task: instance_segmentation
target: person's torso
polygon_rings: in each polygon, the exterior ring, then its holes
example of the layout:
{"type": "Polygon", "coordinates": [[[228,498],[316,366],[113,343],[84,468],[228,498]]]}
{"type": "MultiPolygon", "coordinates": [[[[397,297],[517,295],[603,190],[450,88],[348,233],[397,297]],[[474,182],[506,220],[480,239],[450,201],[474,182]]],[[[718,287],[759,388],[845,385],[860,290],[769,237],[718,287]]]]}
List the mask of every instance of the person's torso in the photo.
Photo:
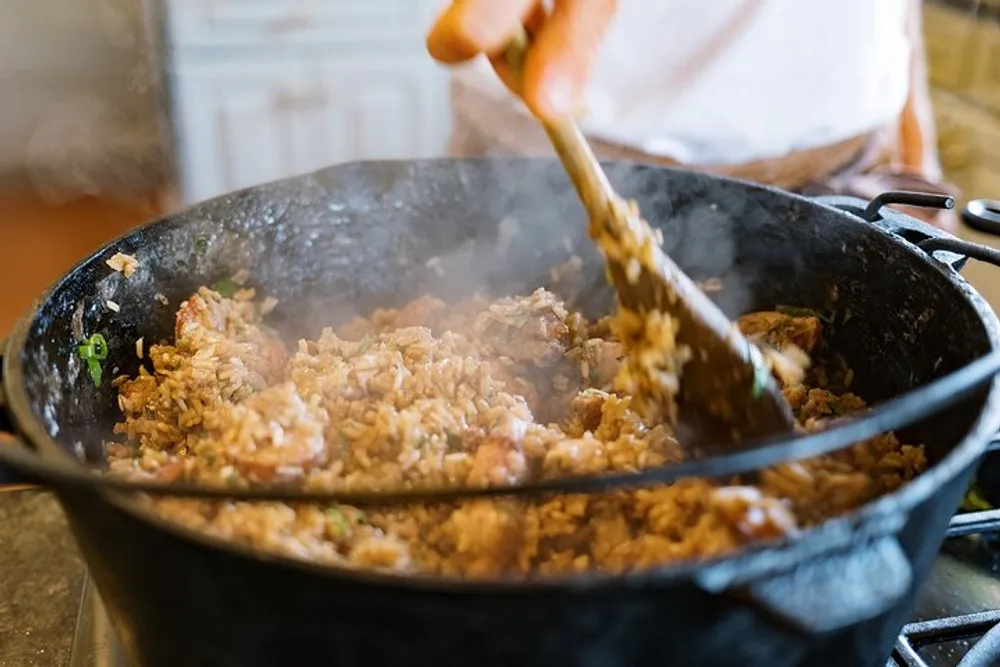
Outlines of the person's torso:
{"type": "MultiPolygon", "coordinates": [[[[840,141],[884,126],[899,114],[908,90],[911,48],[906,29],[911,0],[626,0],[620,0],[619,11],[604,44],[586,96],[586,111],[581,121],[587,132],[600,139],[689,164],[743,163],[840,141]]],[[[510,99],[484,59],[460,74],[467,82],[503,99],[510,99]]]]}

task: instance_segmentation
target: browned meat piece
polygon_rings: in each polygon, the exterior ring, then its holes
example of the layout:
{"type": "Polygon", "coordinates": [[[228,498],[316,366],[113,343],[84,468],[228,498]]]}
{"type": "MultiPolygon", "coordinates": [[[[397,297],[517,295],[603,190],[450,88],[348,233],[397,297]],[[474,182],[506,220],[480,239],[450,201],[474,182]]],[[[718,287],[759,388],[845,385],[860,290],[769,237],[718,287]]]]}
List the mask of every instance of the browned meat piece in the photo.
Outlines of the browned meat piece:
{"type": "Polygon", "coordinates": [[[154,476],[157,481],[168,483],[177,481],[183,477],[185,470],[185,466],[183,461],[178,460],[166,464],[160,467],[156,472],[154,476]]]}
{"type": "Polygon", "coordinates": [[[423,296],[407,303],[404,307],[398,310],[377,310],[371,317],[377,331],[388,331],[416,326],[430,328],[436,331],[439,322],[446,309],[446,304],[439,299],[427,296],[423,296]]]}
{"type": "Polygon", "coordinates": [[[246,360],[250,368],[263,376],[268,384],[278,381],[283,379],[284,371],[288,358],[288,352],[283,342],[276,333],[264,328],[255,328],[247,333],[245,339],[256,352],[256,359],[248,357],[246,360]]]}
{"type": "Polygon", "coordinates": [[[796,531],[796,520],[788,506],[779,499],[764,496],[757,487],[734,487],[719,488],[713,492],[713,501],[722,514],[743,537],[749,540],[772,539],[796,531]]]}
{"type": "Polygon", "coordinates": [[[780,350],[790,343],[796,346],[809,355],[813,353],[820,339],[822,332],[822,324],[819,318],[814,316],[794,316],[774,311],[762,311],[741,316],[738,320],[738,325],[743,334],[753,341],[762,341],[780,350]]]}
{"type": "Polygon", "coordinates": [[[200,328],[215,332],[224,333],[228,330],[227,324],[230,320],[228,311],[219,295],[202,288],[199,292],[192,296],[181,304],[176,314],[175,321],[175,338],[179,344],[193,332],[200,328]]]}
{"type": "Polygon", "coordinates": [[[468,486],[506,486],[515,484],[524,480],[528,472],[525,458],[518,443],[508,436],[496,434],[487,437],[475,452],[472,466],[467,481],[468,486]]]}
{"type": "Polygon", "coordinates": [[[609,389],[619,369],[625,353],[622,345],[619,341],[606,340],[598,338],[592,338],[584,342],[580,350],[581,364],[581,372],[585,374],[584,384],[592,388],[609,389]]]}
{"type": "Polygon", "coordinates": [[[570,329],[566,322],[568,314],[564,306],[552,293],[540,290],[525,298],[508,298],[497,301],[475,319],[475,332],[477,337],[499,357],[507,357],[517,362],[530,363],[540,367],[552,366],[562,358],[570,341],[570,329]]]}
{"type": "Polygon", "coordinates": [[[606,398],[605,393],[589,390],[580,393],[572,399],[571,404],[573,412],[579,420],[585,431],[595,432],[601,423],[603,406],[606,398]]]}
{"type": "Polygon", "coordinates": [[[495,361],[490,363],[490,373],[493,378],[503,382],[505,391],[512,395],[522,397],[534,415],[543,407],[539,392],[535,385],[523,376],[523,368],[512,363],[505,364],[501,361],[495,361]]]}
{"type": "Polygon", "coordinates": [[[513,566],[516,562],[521,541],[523,511],[514,503],[502,500],[473,500],[458,507],[446,521],[446,528],[455,535],[453,559],[460,572],[468,576],[486,576],[498,574],[513,566]]]}

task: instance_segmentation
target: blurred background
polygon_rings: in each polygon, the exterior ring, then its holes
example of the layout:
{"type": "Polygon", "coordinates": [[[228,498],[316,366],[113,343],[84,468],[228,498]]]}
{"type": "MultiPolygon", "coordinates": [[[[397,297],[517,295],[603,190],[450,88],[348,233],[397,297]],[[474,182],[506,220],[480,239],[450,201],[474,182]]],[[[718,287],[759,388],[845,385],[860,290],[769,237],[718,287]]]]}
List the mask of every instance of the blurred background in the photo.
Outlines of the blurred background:
{"type": "MultiPolygon", "coordinates": [[[[5,289],[0,304],[0,337],[42,289],[84,255],[138,223],[189,203],[231,190],[341,162],[360,159],[439,156],[446,152],[450,126],[448,74],[426,56],[423,36],[440,3],[433,0],[0,0],[0,243],[5,289]]],[[[969,198],[1000,198],[1000,0],[926,0],[924,22],[940,144],[947,177],[969,198]]],[[[968,276],[1000,308],[1000,281],[986,269],[969,265],[968,276]]],[[[966,235],[984,242],[997,242],[963,230],[966,235]]]]}

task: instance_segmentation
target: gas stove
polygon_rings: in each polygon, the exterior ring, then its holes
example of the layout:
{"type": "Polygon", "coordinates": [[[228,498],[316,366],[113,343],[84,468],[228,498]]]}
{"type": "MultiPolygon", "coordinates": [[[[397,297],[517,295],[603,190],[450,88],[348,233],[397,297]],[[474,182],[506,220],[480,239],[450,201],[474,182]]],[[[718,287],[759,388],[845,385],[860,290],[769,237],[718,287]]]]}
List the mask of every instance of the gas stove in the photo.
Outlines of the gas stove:
{"type": "MultiPolygon", "coordinates": [[[[947,537],[929,579],[924,585],[913,612],[912,621],[903,628],[887,667],[984,667],[1000,664],[1000,646],[1000,510],[958,514],[952,520],[947,537]]],[[[128,662],[110,624],[94,587],[85,579],[69,667],[139,667],[128,662]]],[[[990,449],[1000,451],[1000,436],[990,449]]]]}
{"type": "Polygon", "coordinates": [[[1000,664],[1000,547],[1000,509],[956,515],[952,520],[948,535],[928,581],[924,585],[914,610],[912,622],[903,627],[887,667],[983,667],[1000,664]],[[992,657],[980,657],[981,653],[992,657]]]}

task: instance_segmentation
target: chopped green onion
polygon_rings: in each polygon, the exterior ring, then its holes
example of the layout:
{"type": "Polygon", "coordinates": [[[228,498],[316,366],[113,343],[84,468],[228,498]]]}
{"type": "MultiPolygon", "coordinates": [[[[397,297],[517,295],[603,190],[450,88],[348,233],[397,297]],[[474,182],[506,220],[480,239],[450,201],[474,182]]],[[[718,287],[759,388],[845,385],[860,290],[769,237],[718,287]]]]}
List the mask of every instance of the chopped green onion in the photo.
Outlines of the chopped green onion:
{"type": "Polygon", "coordinates": [[[196,237],[194,244],[194,248],[196,253],[203,253],[207,249],[208,245],[208,240],[204,237],[196,237]]]}
{"type": "Polygon", "coordinates": [[[983,497],[980,489],[974,483],[968,490],[960,508],[966,511],[985,511],[994,509],[990,503],[983,497]]]}
{"type": "Polygon", "coordinates": [[[106,339],[99,333],[95,333],[78,346],[78,355],[87,365],[89,374],[95,386],[100,387],[103,375],[103,370],[100,362],[107,359],[109,351],[108,345],[106,339]]]}
{"type": "Polygon", "coordinates": [[[107,358],[109,349],[106,339],[100,333],[96,333],[84,341],[79,347],[79,351],[81,358],[94,358],[98,360],[103,360],[107,358]]]}
{"type": "Polygon", "coordinates": [[[338,535],[342,537],[347,535],[350,531],[351,525],[350,521],[337,506],[326,509],[325,514],[328,522],[338,535]]]}
{"type": "Polygon", "coordinates": [[[224,297],[231,298],[240,289],[240,285],[231,279],[224,279],[219,281],[212,286],[212,289],[224,297]]]}
{"type": "Polygon", "coordinates": [[[88,371],[95,386],[96,387],[100,387],[102,380],[103,370],[98,361],[94,359],[88,359],[87,361],[88,371]]]}

